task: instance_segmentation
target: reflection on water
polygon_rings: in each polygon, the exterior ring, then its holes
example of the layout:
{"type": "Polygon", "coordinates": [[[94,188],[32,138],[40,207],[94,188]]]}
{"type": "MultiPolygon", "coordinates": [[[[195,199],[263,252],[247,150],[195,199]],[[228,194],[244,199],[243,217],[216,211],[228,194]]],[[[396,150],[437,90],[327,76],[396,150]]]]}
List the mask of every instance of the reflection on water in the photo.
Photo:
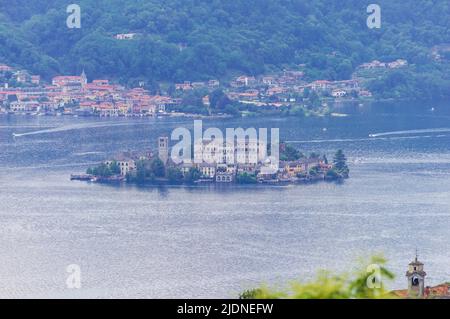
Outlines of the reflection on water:
{"type": "Polygon", "coordinates": [[[326,152],[330,158],[335,150],[342,147],[349,158],[352,178],[339,185],[332,183],[263,187],[214,185],[162,187],[111,186],[69,181],[68,174],[82,171],[88,166],[124,150],[148,149],[156,146],[156,137],[182,125],[192,128],[192,119],[108,119],[52,117],[0,117],[0,204],[0,297],[235,297],[242,290],[263,283],[284,283],[294,279],[309,279],[321,268],[347,272],[358,257],[381,251],[390,259],[390,267],[398,275],[392,286],[400,289],[406,286],[404,272],[417,246],[426,268],[429,285],[450,280],[449,258],[450,196],[450,135],[441,130],[450,127],[448,113],[437,102],[433,113],[428,105],[404,103],[400,105],[378,105],[341,107],[339,112],[351,114],[347,117],[307,119],[268,118],[216,120],[204,121],[204,126],[233,127],[279,127],[282,139],[291,141],[304,152],[326,152]],[[79,264],[82,272],[82,290],[66,289],[66,267],[70,264],[79,264]],[[14,138],[11,133],[23,134],[14,138]]]}

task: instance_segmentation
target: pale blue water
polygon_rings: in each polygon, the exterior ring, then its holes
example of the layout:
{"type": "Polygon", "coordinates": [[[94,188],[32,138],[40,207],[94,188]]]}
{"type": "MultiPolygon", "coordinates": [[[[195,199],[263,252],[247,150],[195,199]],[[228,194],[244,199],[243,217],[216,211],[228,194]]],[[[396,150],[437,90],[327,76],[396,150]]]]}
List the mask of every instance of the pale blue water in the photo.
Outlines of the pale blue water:
{"type": "Polygon", "coordinates": [[[359,257],[382,251],[389,260],[389,267],[398,275],[391,287],[406,288],[405,270],[417,246],[428,275],[426,284],[437,284],[450,279],[450,105],[445,103],[432,105],[406,103],[344,108],[337,111],[353,114],[347,117],[323,119],[237,119],[204,121],[204,126],[237,127],[279,127],[281,136],[306,152],[316,151],[325,152],[331,157],[335,150],[342,148],[349,157],[351,178],[341,185],[326,183],[281,187],[177,187],[157,188],[117,187],[69,181],[69,175],[120,151],[154,147],[156,138],[178,126],[192,127],[192,119],[108,119],[52,117],[0,116],[0,297],[93,297],[154,297],[236,297],[240,291],[262,283],[282,284],[294,279],[308,280],[321,268],[338,271],[349,271],[359,257]],[[82,289],[66,289],[66,267],[70,264],[80,264],[82,275],[82,289]],[[13,139],[12,132],[25,135],[13,139]],[[368,134],[380,134],[371,139],[368,134]]]}

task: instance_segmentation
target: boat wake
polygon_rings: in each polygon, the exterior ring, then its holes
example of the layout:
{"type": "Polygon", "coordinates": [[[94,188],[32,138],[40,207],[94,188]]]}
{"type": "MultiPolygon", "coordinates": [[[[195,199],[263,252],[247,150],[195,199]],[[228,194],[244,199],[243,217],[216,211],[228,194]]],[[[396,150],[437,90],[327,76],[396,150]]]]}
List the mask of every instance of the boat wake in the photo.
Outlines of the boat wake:
{"type": "Polygon", "coordinates": [[[46,129],[29,132],[23,133],[12,133],[13,137],[20,137],[34,135],[54,133],[63,132],[74,130],[78,130],[94,128],[103,127],[123,126],[138,125],[142,125],[150,123],[148,122],[138,122],[132,123],[128,122],[124,123],[114,123],[96,122],[88,123],[68,125],[46,129]]]}
{"type": "Polygon", "coordinates": [[[81,156],[96,155],[100,155],[105,154],[105,152],[93,151],[89,152],[83,152],[75,153],[72,155],[77,156],[81,156]]]}
{"type": "Polygon", "coordinates": [[[373,138],[380,137],[392,136],[401,135],[421,134],[432,133],[437,133],[450,132],[450,128],[437,128],[433,129],[420,129],[412,130],[396,131],[379,133],[369,134],[369,137],[373,138]]]}
{"type": "MultiPolygon", "coordinates": [[[[356,142],[373,141],[378,140],[376,141],[391,140],[404,140],[413,139],[436,138],[441,138],[449,136],[445,134],[435,135],[424,135],[402,136],[391,136],[387,135],[369,134],[369,138],[349,139],[334,139],[312,140],[292,140],[286,141],[287,143],[296,144],[322,143],[335,143],[356,142]]],[[[386,134],[384,133],[378,133],[381,134],[386,134]]]]}

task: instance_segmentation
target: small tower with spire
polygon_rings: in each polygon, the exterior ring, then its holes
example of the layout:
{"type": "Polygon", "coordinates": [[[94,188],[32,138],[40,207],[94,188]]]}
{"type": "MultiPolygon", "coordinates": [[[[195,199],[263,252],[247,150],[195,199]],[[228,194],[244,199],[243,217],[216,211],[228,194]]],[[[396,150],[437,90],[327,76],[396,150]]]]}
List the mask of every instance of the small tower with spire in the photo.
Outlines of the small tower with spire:
{"type": "Polygon", "coordinates": [[[82,82],[83,83],[81,83],[83,87],[87,84],[88,80],[87,82],[87,78],[84,68],[81,75],[82,82]]]}
{"type": "Polygon", "coordinates": [[[410,263],[406,275],[408,282],[408,296],[415,298],[423,298],[425,291],[425,278],[426,274],[424,270],[424,264],[418,260],[418,254],[416,248],[416,253],[415,260],[410,263]]]}

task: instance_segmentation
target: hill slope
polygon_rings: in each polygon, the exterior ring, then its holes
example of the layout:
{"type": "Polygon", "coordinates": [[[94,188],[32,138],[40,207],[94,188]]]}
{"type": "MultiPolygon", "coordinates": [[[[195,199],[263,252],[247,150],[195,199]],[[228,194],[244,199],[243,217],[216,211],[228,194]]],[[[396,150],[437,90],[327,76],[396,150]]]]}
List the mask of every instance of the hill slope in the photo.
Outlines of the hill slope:
{"type": "Polygon", "coordinates": [[[84,68],[90,77],[113,77],[125,82],[140,78],[152,81],[175,81],[205,79],[228,76],[233,71],[250,74],[258,74],[288,65],[307,64],[309,78],[347,79],[358,64],[374,59],[391,61],[397,58],[406,58],[411,64],[426,65],[428,70],[436,68],[430,56],[430,48],[436,44],[450,43],[450,5],[449,1],[413,0],[396,1],[386,0],[376,1],[382,6],[382,29],[369,29],[366,25],[366,7],[370,2],[358,0],[235,0],[231,1],[203,0],[78,0],[82,13],[82,29],[68,29],[65,25],[67,0],[0,0],[0,61],[25,67],[48,78],[57,73],[78,73],[84,68]],[[131,40],[116,40],[113,36],[118,33],[138,32],[138,38],[131,40]]]}

